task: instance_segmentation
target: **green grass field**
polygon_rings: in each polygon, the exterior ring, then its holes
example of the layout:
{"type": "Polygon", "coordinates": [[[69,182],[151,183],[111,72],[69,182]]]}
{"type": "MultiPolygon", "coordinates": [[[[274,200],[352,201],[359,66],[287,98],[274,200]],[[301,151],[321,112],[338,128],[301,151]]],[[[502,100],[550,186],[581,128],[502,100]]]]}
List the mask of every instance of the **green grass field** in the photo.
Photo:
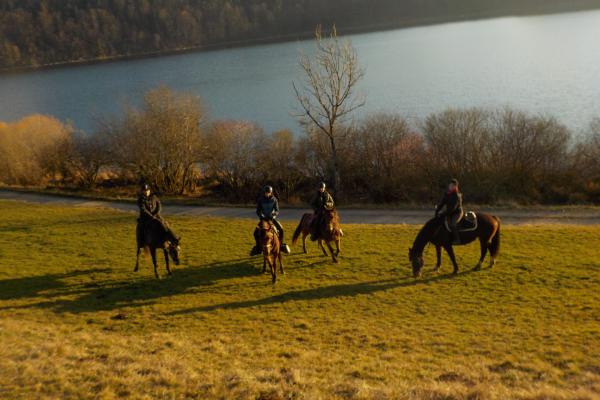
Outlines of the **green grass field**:
{"type": "MultiPolygon", "coordinates": [[[[274,287],[260,271],[261,260],[248,258],[254,221],[170,217],[170,222],[182,237],[183,263],[170,278],[154,280],[149,257],[144,257],[140,272],[132,273],[135,259],[134,215],[106,210],[29,205],[2,200],[0,207],[0,399],[62,398],[203,399],[508,399],[600,398],[600,227],[548,226],[503,228],[501,255],[495,268],[471,273],[479,254],[477,244],[457,250],[462,272],[454,278],[446,255],[440,275],[431,272],[434,262],[433,248],[426,250],[427,272],[422,280],[412,279],[406,252],[419,227],[346,225],[340,264],[334,265],[311,244],[305,257],[297,245],[286,259],[287,274],[274,287]]],[[[295,227],[286,224],[289,235],[295,227]]]]}

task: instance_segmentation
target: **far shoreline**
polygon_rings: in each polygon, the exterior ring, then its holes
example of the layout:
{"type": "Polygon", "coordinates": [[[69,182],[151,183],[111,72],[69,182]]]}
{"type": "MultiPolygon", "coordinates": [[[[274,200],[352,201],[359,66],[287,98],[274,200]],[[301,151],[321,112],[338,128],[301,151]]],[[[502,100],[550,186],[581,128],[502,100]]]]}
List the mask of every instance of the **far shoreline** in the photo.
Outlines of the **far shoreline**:
{"type": "MultiPolygon", "coordinates": [[[[95,65],[172,56],[187,54],[257,46],[264,45],[309,40],[314,36],[314,31],[305,31],[283,35],[217,43],[197,46],[150,52],[125,55],[119,55],[101,58],[67,61],[41,65],[4,68],[0,68],[0,75],[23,74],[48,70],[95,65]]],[[[338,33],[343,36],[359,34],[364,34],[398,30],[454,23],[471,22],[495,19],[523,17],[531,17],[562,14],[580,13],[600,10],[600,6],[584,6],[568,10],[560,10],[541,12],[531,12],[504,14],[486,13],[452,16],[437,18],[424,18],[416,20],[406,20],[395,23],[366,25],[342,28],[338,28],[338,33]]]]}

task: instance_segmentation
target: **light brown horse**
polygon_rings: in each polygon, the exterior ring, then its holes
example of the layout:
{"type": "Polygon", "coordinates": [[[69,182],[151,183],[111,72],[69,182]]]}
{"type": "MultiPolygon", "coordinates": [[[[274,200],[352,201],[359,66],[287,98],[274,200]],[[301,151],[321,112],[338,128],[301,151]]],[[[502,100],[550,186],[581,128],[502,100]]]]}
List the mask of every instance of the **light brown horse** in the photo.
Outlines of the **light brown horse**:
{"type": "MultiPolygon", "coordinates": [[[[337,258],[340,254],[341,242],[341,238],[343,234],[340,223],[339,216],[336,210],[332,209],[333,210],[323,210],[321,222],[317,228],[316,233],[318,244],[324,255],[329,256],[323,245],[324,241],[330,251],[332,259],[334,263],[338,262],[337,258]],[[336,247],[336,251],[334,251],[331,245],[333,241],[336,247]]],[[[306,213],[302,217],[300,222],[294,233],[292,244],[295,244],[300,236],[302,235],[303,250],[305,254],[307,253],[306,246],[306,237],[310,234],[310,230],[313,219],[317,217],[315,214],[306,213]]]]}
{"type": "Polygon", "coordinates": [[[270,222],[262,220],[259,224],[259,242],[261,246],[263,255],[263,272],[266,272],[266,266],[268,263],[272,278],[272,283],[275,284],[277,277],[277,260],[279,263],[281,274],[285,274],[283,267],[282,258],[281,245],[278,233],[274,227],[270,222]]]}

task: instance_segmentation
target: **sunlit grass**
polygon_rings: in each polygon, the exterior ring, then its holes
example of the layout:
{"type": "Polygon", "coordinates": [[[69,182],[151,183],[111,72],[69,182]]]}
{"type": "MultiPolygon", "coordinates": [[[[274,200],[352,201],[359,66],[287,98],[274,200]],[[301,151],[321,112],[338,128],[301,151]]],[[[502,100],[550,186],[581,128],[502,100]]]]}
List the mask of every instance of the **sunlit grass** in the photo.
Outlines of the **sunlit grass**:
{"type": "MultiPolygon", "coordinates": [[[[600,397],[600,227],[543,226],[539,227],[503,227],[501,255],[496,268],[471,273],[479,255],[477,245],[457,250],[462,273],[454,278],[446,256],[440,275],[429,272],[419,281],[411,279],[407,251],[418,227],[346,225],[340,265],[334,265],[311,244],[307,256],[298,253],[285,258],[287,274],[274,287],[260,271],[260,258],[248,259],[254,221],[171,217],[171,223],[183,238],[183,263],[170,278],[154,280],[149,258],[145,257],[139,273],[132,273],[135,259],[134,215],[105,210],[30,205],[1,201],[0,214],[0,398],[232,398],[251,399],[410,398],[439,399],[462,398],[595,398],[600,397]]],[[[433,248],[426,251],[428,272],[434,264],[433,248]]],[[[290,235],[294,225],[285,226],[290,235]]],[[[160,272],[165,275],[162,258],[160,272]]]]}

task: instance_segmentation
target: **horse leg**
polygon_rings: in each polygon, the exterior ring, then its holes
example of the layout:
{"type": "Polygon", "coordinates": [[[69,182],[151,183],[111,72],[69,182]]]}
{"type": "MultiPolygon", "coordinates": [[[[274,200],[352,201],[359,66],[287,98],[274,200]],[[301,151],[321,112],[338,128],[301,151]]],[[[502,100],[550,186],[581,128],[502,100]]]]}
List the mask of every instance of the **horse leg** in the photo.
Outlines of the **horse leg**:
{"type": "Polygon", "coordinates": [[[326,244],[331,254],[332,259],[334,263],[338,263],[338,261],[336,257],[335,253],[330,243],[331,242],[326,241],[326,244]]]}
{"type": "Polygon", "coordinates": [[[338,238],[335,242],[336,246],[336,257],[339,256],[341,249],[341,239],[338,238]]]}
{"type": "Polygon", "coordinates": [[[266,274],[267,258],[267,256],[263,254],[263,262],[262,273],[265,274],[266,274]]]}
{"type": "Polygon", "coordinates": [[[308,235],[307,233],[303,232],[302,234],[302,238],[303,250],[304,254],[307,254],[306,243],[306,239],[308,235]]]}
{"type": "Polygon", "coordinates": [[[276,259],[274,256],[272,261],[271,258],[271,256],[269,256],[268,261],[272,277],[272,283],[275,284],[276,282],[276,276],[277,272],[276,259]]]}
{"type": "Polygon", "coordinates": [[[169,261],[169,257],[167,249],[163,249],[164,256],[166,265],[166,268],[168,275],[172,275],[170,268],[169,261]]]}
{"type": "Polygon", "coordinates": [[[328,255],[323,245],[323,242],[320,238],[318,241],[318,245],[321,249],[324,255],[324,256],[328,256],[328,255]]]}
{"type": "Polygon", "coordinates": [[[138,248],[137,250],[136,259],[136,263],[135,265],[134,272],[137,272],[139,268],[139,260],[141,249],[142,248],[138,248]]]}
{"type": "Polygon", "coordinates": [[[441,246],[436,245],[435,247],[436,249],[436,254],[437,260],[436,265],[434,269],[434,272],[438,272],[440,270],[442,261],[442,251],[441,246]]]}
{"type": "Polygon", "coordinates": [[[453,274],[457,274],[459,270],[458,264],[457,264],[454,251],[452,245],[450,244],[448,244],[444,246],[444,247],[450,258],[453,264],[454,269],[453,270],[453,274]]]}
{"type": "Polygon", "coordinates": [[[479,271],[481,268],[487,252],[488,250],[488,246],[487,241],[482,238],[480,238],[480,245],[481,253],[480,258],[477,265],[474,268],[475,271],[479,271]]]}
{"type": "Polygon", "coordinates": [[[278,257],[280,268],[280,272],[283,276],[285,273],[283,267],[282,258],[283,260],[282,252],[280,252],[278,253],[278,257]]]}
{"type": "Polygon", "coordinates": [[[155,277],[158,279],[159,279],[157,264],[156,251],[156,249],[155,248],[151,248],[151,256],[154,268],[155,277]]]}

